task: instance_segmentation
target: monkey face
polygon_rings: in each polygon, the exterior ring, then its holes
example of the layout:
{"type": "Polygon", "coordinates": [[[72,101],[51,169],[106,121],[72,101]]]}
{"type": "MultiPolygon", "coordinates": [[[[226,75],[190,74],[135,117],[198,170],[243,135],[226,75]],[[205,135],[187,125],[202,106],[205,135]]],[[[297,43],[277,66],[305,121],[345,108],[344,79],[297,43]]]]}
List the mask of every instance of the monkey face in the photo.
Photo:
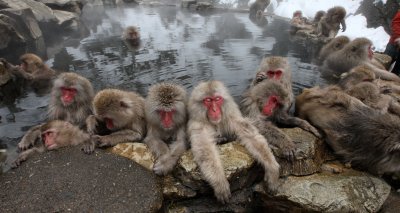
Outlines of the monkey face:
{"type": "Polygon", "coordinates": [[[75,97],[77,94],[77,89],[70,87],[62,87],[60,88],[61,92],[61,101],[65,107],[66,106],[73,104],[75,97]]]}
{"type": "Polygon", "coordinates": [[[42,133],[42,139],[44,143],[47,150],[52,150],[58,148],[58,146],[56,142],[56,139],[58,134],[56,130],[52,128],[52,129],[47,130],[42,133]]]}
{"type": "Polygon", "coordinates": [[[222,112],[223,113],[221,108],[224,101],[223,97],[215,94],[216,95],[210,96],[208,96],[203,99],[203,105],[206,107],[207,111],[207,116],[210,122],[217,124],[221,121],[222,116],[222,112]]]}
{"type": "Polygon", "coordinates": [[[264,103],[262,107],[262,115],[269,117],[269,116],[273,115],[274,111],[281,105],[280,102],[280,97],[275,95],[270,95],[272,96],[268,96],[268,97],[264,103]]]}

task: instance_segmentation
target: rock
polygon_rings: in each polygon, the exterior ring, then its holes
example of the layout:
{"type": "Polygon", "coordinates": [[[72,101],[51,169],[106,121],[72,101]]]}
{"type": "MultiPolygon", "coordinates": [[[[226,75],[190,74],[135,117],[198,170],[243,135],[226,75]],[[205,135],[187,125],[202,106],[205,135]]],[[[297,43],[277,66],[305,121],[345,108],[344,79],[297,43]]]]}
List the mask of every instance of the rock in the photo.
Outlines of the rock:
{"type": "Polygon", "coordinates": [[[161,189],[155,175],[137,164],[129,160],[102,150],[97,150],[91,155],[84,154],[78,146],[74,148],[65,148],[36,155],[26,161],[18,168],[10,171],[0,176],[0,208],[2,212],[127,212],[154,212],[160,209],[162,204],[162,198],[161,189]]]}
{"type": "Polygon", "coordinates": [[[83,5],[81,1],[73,0],[37,0],[37,1],[42,3],[54,10],[59,10],[71,12],[80,15],[82,11],[83,5]]]}
{"type": "Polygon", "coordinates": [[[280,150],[273,149],[274,154],[281,167],[280,173],[283,176],[293,175],[300,176],[313,174],[319,171],[321,166],[324,161],[333,159],[333,156],[328,152],[326,144],[321,140],[317,138],[312,134],[299,128],[284,128],[283,131],[292,139],[296,146],[295,161],[291,162],[286,159],[283,154],[278,151],[280,150]]]}
{"type": "Polygon", "coordinates": [[[383,4],[383,1],[369,0],[364,0],[360,2],[360,5],[358,9],[355,14],[357,15],[361,13],[366,18],[367,22],[367,27],[370,28],[374,28],[381,27],[381,25],[390,36],[391,29],[390,31],[390,28],[392,19],[396,13],[399,8],[399,4],[398,4],[397,0],[389,0],[385,1],[384,0],[385,4],[383,4]]]}
{"type": "Polygon", "coordinates": [[[266,193],[261,183],[255,186],[255,190],[260,196],[265,208],[269,210],[273,209],[286,212],[373,212],[377,212],[381,207],[390,193],[390,186],[382,180],[369,174],[352,170],[347,170],[340,174],[321,173],[302,177],[288,177],[281,186],[276,194],[272,196],[266,193]]]}
{"type": "Polygon", "coordinates": [[[55,16],[54,16],[53,12],[50,8],[43,4],[43,3],[31,0],[18,1],[12,0],[0,0],[2,5],[3,5],[9,8],[18,10],[27,9],[31,9],[33,12],[37,21],[42,24],[43,23],[55,22],[57,21],[55,16]]]}
{"type": "Polygon", "coordinates": [[[26,41],[24,37],[18,32],[14,26],[16,25],[16,21],[12,19],[7,16],[3,15],[0,14],[0,49],[4,49],[8,47],[9,46],[21,45],[25,45],[26,41]]]}
{"type": "Polygon", "coordinates": [[[398,192],[392,191],[389,195],[379,212],[382,213],[396,213],[399,211],[400,207],[400,193],[398,192]]]}
{"type": "Polygon", "coordinates": [[[78,16],[74,13],[65,11],[57,10],[53,10],[56,17],[58,21],[58,25],[59,25],[61,29],[68,31],[78,31],[80,26],[80,21],[78,16]]]}
{"type": "Polygon", "coordinates": [[[6,9],[0,10],[0,13],[5,15],[13,19],[15,24],[13,25],[16,29],[19,34],[27,41],[30,42],[37,39],[41,38],[43,35],[38,23],[31,9],[6,9]]]}
{"type": "MultiPolygon", "coordinates": [[[[246,149],[237,142],[232,142],[218,146],[220,152],[222,163],[224,167],[225,174],[231,185],[231,191],[235,191],[241,188],[249,186],[257,180],[262,177],[263,173],[262,169],[258,166],[256,166],[255,160],[249,155],[246,149]]],[[[194,162],[192,152],[189,150],[183,154],[171,175],[173,178],[168,180],[164,180],[164,194],[166,197],[177,198],[190,198],[199,193],[203,193],[212,194],[212,190],[208,184],[204,181],[196,163],[194,162]]],[[[110,149],[111,152],[128,158],[143,166],[149,170],[152,170],[154,163],[154,158],[151,153],[147,148],[145,144],[139,143],[122,143],[124,144],[119,144],[110,149]]]]}
{"type": "Polygon", "coordinates": [[[145,144],[141,143],[122,143],[110,148],[109,149],[112,153],[117,154],[130,159],[141,165],[150,171],[152,171],[154,163],[154,157],[150,151],[145,144]]]}
{"type": "Polygon", "coordinates": [[[198,0],[182,0],[181,3],[181,7],[184,8],[190,8],[192,4],[193,5],[196,5],[197,1],[198,0]]]}

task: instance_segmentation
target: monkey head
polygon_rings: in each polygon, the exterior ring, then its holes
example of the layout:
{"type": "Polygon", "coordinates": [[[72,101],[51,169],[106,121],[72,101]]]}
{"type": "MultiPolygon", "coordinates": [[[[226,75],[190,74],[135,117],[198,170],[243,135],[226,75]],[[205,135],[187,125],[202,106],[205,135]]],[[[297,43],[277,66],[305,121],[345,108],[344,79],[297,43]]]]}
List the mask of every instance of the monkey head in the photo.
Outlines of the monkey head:
{"type": "Polygon", "coordinates": [[[123,34],[123,38],[127,40],[136,40],[140,39],[140,35],[138,30],[137,28],[133,26],[130,26],[126,28],[123,34]]]}
{"type": "Polygon", "coordinates": [[[272,79],[278,81],[280,81],[283,77],[283,75],[285,75],[286,70],[289,69],[289,65],[287,60],[285,58],[277,56],[272,56],[274,57],[268,57],[262,60],[261,65],[258,72],[257,73],[256,78],[253,84],[254,85],[259,83],[266,79],[272,79]]]}
{"type": "Polygon", "coordinates": [[[238,110],[238,107],[229,93],[227,89],[222,82],[218,81],[210,81],[206,82],[202,82],[197,86],[194,89],[189,100],[189,111],[191,112],[190,116],[196,118],[203,118],[213,124],[216,125],[226,120],[223,116],[230,116],[230,113],[238,113],[234,110],[238,110]]]}
{"type": "Polygon", "coordinates": [[[333,46],[331,47],[335,50],[339,50],[344,47],[344,46],[350,42],[350,41],[349,37],[345,36],[339,36],[335,38],[332,40],[333,46]]]}
{"type": "Polygon", "coordinates": [[[358,58],[363,61],[369,61],[373,59],[372,43],[369,39],[362,37],[361,38],[357,38],[348,44],[347,44],[343,50],[346,53],[350,54],[351,57],[355,57],[358,58]]]}
{"type": "Polygon", "coordinates": [[[148,96],[145,101],[145,110],[147,121],[154,124],[153,126],[159,126],[166,130],[170,130],[185,123],[187,119],[186,110],[187,95],[185,89],[178,85],[170,83],[159,83],[149,88],[148,96]]]}
{"type": "Polygon", "coordinates": [[[73,106],[78,106],[85,103],[90,103],[94,95],[94,92],[91,83],[85,78],[75,73],[67,72],[69,73],[61,73],[58,77],[54,82],[52,93],[53,93],[53,97],[61,101],[61,102],[64,107],[73,106]]]}
{"type": "Polygon", "coordinates": [[[44,64],[41,58],[34,54],[28,53],[21,56],[20,59],[21,65],[20,63],[20,68],[26,72],[31,73],[32,73],[39,69],[43,69],[44,65],[44,64]]]}
{"type": "Polygon", "coordinates": [[[281,84],[273,80],[266,80],[254,86],[254,87],[251,91],[251,96],[255,98],[255,102],[258,104],[258,108],[263,116],[269,117],[273,115],[277,110],[281,110],[284,105],[289,101],[289,94],[284,89],[281,84]]]}
{"type": "Polygon", "coordinates": [[[70,140],[70,135],[67,134],[74,128],[72,124],[66,121],[57,120],[53,120],[41,126],[41,137],[44,144],[47,150],[53,150],[67,145],[69,143],[64,140],[70,140]]]}
{"type": "Polygon", "coordinates": [[[314,17],[313,21],[315,22],[319,22],[320,20],[326,13],[325,11],[320,10],[319,12],[318,10],[314,17]]]}
{"type": "Polygon", "coordinates": [[[340,22],[344,19],[346,15],[346,9],[340,6],[335,6],[337,7],[330,8],[327,12],[327,17],[332,21],[336,22],[340,22]]]}
{"type": "Polygon", "coordinates": [[[129,96],[129,92],[126,92],[115,89],[104,89],[96,94],[93,101],[93,105],[95,114],[101,121],[105,123],[108,130],[114,131],[124,127],[128,125],[132,117],[136,116],[134,110],[134,109],[138,103],[134,103],[134,102],[129,96]]]}

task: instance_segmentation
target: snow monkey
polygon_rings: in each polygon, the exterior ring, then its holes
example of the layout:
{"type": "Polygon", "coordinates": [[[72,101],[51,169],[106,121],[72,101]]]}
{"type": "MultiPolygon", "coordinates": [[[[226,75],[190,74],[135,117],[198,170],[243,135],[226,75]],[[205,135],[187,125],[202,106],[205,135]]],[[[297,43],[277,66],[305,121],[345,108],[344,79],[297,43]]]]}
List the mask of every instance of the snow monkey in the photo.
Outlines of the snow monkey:
{"type": "Polygon", "coordinates": [[[328,43],[321,48],[319,55],[319,60],[321,63],[331,54],[341,49],[347,44],[351,41],[350,40],[347,36],[338,36],[333,39],[328,43]]]}
{"type": "Polygon", "coordinates": [[[372,43],[369,39],[365,38],[356,38],[341,49],[329,55],[324,62],[321,68],[321,70],[324,74],[338,77],[343,73],[350,71],[353,68],[359,65],[364,65],[369,67],[375,74],[377,78],[399,82],[400,82],[400,78],[396,74],[388,72],[389,71],[377,67],[374,63],[372,47],[372,43]]]}
{"type": "Polygon", "coordinates": [[[334,38],[337,34],[340,28],[341,24],[343,33],[346,29],[346,25],[345,21],[346,11],[343,7],[339,6],[335,6],[337,7],[330,8],[327,12],[320,20],[318,24],[317,31],[318,35],[330,38],[334,38]]]}
{"type": "Polygon", "coordinates": [[[188,128],[188,133],[190,137],[192,151],[196,162],[199,166],[201,172],[206,181],[212,186],[215,195],[218,200],[223,203],[228,202],[231,194],[229,183],[225,176],[222,164],[217,149],[217,138],[223,136],[235,136],[240,143],[243,144],[253,157],[264,167],[265,171],[264,180],[270,190],[275,191],[278,186],[279,178],[279,165],[271,151],[266,140],[251,123],[243,117],[237,105],[222,82],[218,81],[209,81],[207,82],[202,82],[194,88],[189,99],[188,106],[189,117],[188,128]]]}
{"type": "Polygon", "coordinates": [[[144,112],[144,99],[138,94],[134,92],[129,92],[116,89],[104,89],[96,94],[93,100],[94,115],[89,116],[86,121],[88,132],[92,135],[94,140],[99,147],[112,146],[122,142],[137,141],[142,140],[146,133],[145,117],[144,112]],[[104,125],[106,129],[104,132],[102,127],[104,125]]]}
{"type": "Polygon", "coordinates": [[[312,133],[318,137],[321,137],[318,131],[305,120],[295,117],[290,116],[284,108],[289,100],[289,92],[278,82],[271,79],[267,79],[252,87],[245,93],[241,103],[241,107],[243,114],[249,117],[253,121],[255,126],[259,129],[260,133],[266,137],[268,142],[281,149],[283,154],[290,160],[294,160],[294,154],[295,146],[292,140],[281,130],[275,126],[280,124],[295,127],[297,126],[312,133]]]}
{"type": "Polygon", "coordinates": [[[161,175],[166,174],[172,170],[180,157],[187,148],[186,128],[187,120],[187,112],[186,108],[187,100],[187,95],[185,89],[178,85],[170,83],[158,83],[149,88],[148,95],[145,101],[145,113],[147,125],[147,135],[144,141],[157,159],[153,169],[156,174],[161,175]]]}
{"type": "Polygon", "coordinates": [[[277,56],[273,56],[271,57],[267,57],[262,60],[260,66],[254,79],[251,86],[254,86],[261,82],[265,79],[272,79],[280,83],[284,88],[288,94],[289,100],[288,102],[284,103],[283,109],[288,111],[294,102],[294,96],[292,88],[292,83],[291,70],[288,62],[286,58],[277,56]]]}
{"type": "MultiPolygon", "coordinates": [[[[55,80],[51,92],[51,98],[48,107],[48,120],[62,120],[67,121],[84,129],[85,127],[85,120],[92,112],[91,102],[94,95],[94,91],[90,82],[85,78],[75,73],[70,72],[66,72],[60,74],[55,80]]],[[[37,135],[39,130],[40,125],[32,127],[25,135],[30,138],[29,134],[37,135]]],[[[26,150],[30,145],[29,141],[25,144],[26,140],[22,140],[18,145],[19,150],[26,150]]]]}
{"type": "Polygon", "coordinates": [[[90,140],[90,135],[84,132],[76,126],[67,121],[57,120],[53,120],[38,126],[37,131],[33,132],[36,134],[26,134],[22,139],[21,143],[30,144],[32,147],[28,149],[21,152],[18,157],[14,162],[12,166],[15,167],[19,166],[22,162],[27,160],[29,156],[37,152],[41,153],[47,150],[54,150],[63,147],[68,146],[72,146],[82,144],[90,140]]]}

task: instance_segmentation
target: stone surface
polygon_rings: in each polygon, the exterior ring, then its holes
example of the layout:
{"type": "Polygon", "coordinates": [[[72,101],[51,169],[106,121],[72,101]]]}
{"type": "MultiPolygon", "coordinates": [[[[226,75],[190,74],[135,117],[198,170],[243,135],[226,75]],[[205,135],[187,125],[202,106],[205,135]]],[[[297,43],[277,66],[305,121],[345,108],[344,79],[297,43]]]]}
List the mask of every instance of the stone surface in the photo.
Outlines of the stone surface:
{"type": "Polygon", "coordinates": [[[77,31],[79,30],[80,22],[79,18],[77,15],[77,14],[70,12],[58,10],[53,10],[54,14],[56,17],[58,21],[58,25],[62,28],[61,29],[68,31],[77,31]]]}
{"type": "Polygon", "coordinates": [[[10,17],[0,14],[0,49],[4,49],[11,45],[25,45],[26,41],[22,35],[18,32],[14,26],[16,25],[16,24],[15,20],[11,19],[10,17]]]}
{"type": "Polygon", "coordinates": [[[56,10],[60,10],[72,12],[77,14],[81,14],[83,5],[81,1],[73,0],[38,0],[38,2],[40,2],[44,4],[52,9],[56,10]]]}
{"type": "Polygon", "coordinates": [[[278,150],[273,149],[275,155],[281,167],[281,172],[280,170],[282,176],[294,175],[298,176],[309,175],[315,173],[319,171],[321,166],[324,161],[334,158],[328,153],[326,145],[323,141],[317,138],[312,134],[299,128],[284,128],[283,131],[292,139],[296,146],[295,157],[295,161],[291,162],[284,158],[283,154],[278,152],[278,150]]]}
{"type": "Polygon", "coordinates": [[[145,144],[141,143],[121,143],[108,149],[111,151],[111,152],[122,156],[130,159],[141,165],[150,171],[152,171],[154,163],[154,157],[145,144]]]}
{"type": "Polygon", "coordinates": [[[163,194],[165,199],[170,200],[175,200],[194,197],[197,193],[193,190],[188,187],[185,186],[175,178],[171,175],[168,175],[163,178],[162,184],[163,186],[163,194]]]}
{"type": "Polygon", "coordinates": [[[54,22],[56,21],[56,17],[54,16],[53,12],[50,8],[43,4],[43,3],[31,0],[18,1],[12,0],[0,0],[1,1],[1,5],[3,5],[8,8],[21,10],[22,9],[28,9],[30,8],[33,12],[37,21],[40,22],[54,22]]]}
{"type": "Polygon", "coordinates": [[[15,25],[13,25],[17,31],[25,40],[30,41],[38,39],[42,37],[42,32],[36,19],[31,9],[2,9],[4,10],[0,10],[0,13],[5,15],[15,20],[15,25]]]}
{"type": "Polygon", "coordinates": [[[300,177],[288,177],[274,196],[268,195],[260,184],[255,187],[255,191],[261,195],[261,199],[264,203],[265,209],[277,209],[281,211],[291,212],[295,211],[300,212],[300,211],[333,212],[377,212],[381,207],[390,193],[390,186],[385,182],[379,178],[370,175],[366,173],[351,170],[347,170],[340,174],[323,173],[300,177]]]}
{"type": "Polygon", "coordinates": [[[162,202],[161,188],[156,176],[139,165],[127,159],[102,150],[97,150],[91,155],[84,154],[78,146],[74,148],[65,148],[36,155],[26,161],[18,168],[0,175],[0,206],[1,212],[120,212],[154,212],[161,208],[162,202]]]}
{"type": "Polygon", "coordinates": [[[395,191],[392,191],[383,205],[379,212],[382,213],[398,213],[400,209],[400,193],[395,191]]]}

